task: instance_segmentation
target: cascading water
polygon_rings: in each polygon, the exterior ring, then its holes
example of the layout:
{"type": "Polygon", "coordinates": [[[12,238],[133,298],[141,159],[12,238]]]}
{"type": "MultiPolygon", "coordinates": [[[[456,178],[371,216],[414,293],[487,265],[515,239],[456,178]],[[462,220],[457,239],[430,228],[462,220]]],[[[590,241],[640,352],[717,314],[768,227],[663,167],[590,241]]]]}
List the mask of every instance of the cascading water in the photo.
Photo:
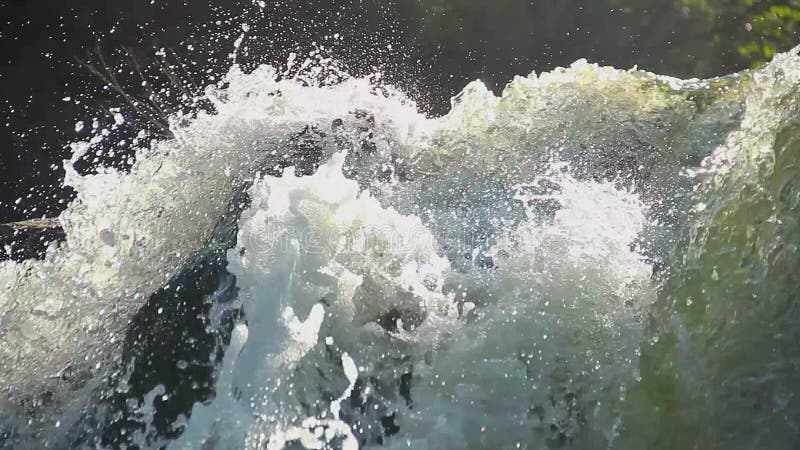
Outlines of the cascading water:
{"type": "MultiPolygon", "coordinates": [[[[50,249],[44,260],[0,264],[0,337],[3,445],[16,448],[94,446],[97,441],[75,430],[107,419],[92,404],[102,391],[120,389],[121,347],[129,321],[147,299],[209,253],[226,251],[227,272],[212,300],[211,327],[220,327],[223,310],[241,310],[216,369],[215,395],[181,419],[177,438],[160,438],[147,429],[133,437],[133,445],[175,448],[620,448],[795,448],[799,442],[798,358],[799,304],[797,137],[800,115],[800,57],[792,50],[761,69],[712,80],[682,80],[576,62],[571,67],[513,80],[498,98],[477,81],[467,86],[444,117],[427,119],[400,92],[338,74],[336,84],[312,84],[321,75],[284,79],[270,66],[245,74],[234,65],[223,83],[204,94],[216,109],[173,126],[174,139],[140,143],[131,173],[109,171],[79,177],[70,165],[93,144],[75,143],[66,181],[79,195],[60,218],[67,241],[50,249]]],[[[139,414],[146,420],[163,387],[147,395],[139,414]]]]}

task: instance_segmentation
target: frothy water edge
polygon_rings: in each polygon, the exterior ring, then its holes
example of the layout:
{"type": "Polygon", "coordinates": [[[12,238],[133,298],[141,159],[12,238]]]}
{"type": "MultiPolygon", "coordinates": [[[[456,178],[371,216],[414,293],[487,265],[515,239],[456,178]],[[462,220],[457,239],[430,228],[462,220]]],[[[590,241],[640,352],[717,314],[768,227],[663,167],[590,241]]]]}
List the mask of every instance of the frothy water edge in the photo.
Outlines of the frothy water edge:
{"type": "Polygon", "coordinates": [[[295,79],[281,80],[270,66],[245,74],[233,67],[223,88],[209,88],[205,94],[217,109],[174,128],[175,139],[140,148],[132,172],[78,176],[70,165],[92,144],[76,143],[65,180],[79,195],[60,218],[68,239],[42,260],[0,264],[1,384],[9,388],[2,407],[13,432],[6,445],[32,446],[45,440],[56,448],[91,407],[86,403],[117,367],[127,322],[150,296],[215,243],[221,218],[242,191],[250,200],[240,213],[236,243],[225,255],[240,294],[230,306],[244,311],[218,370],[216,399],[195,406],[182,434],[169,448],[197,448],[201,441],[216,448],[279,448],[294,439],[311,449],[326,445],[431,448],[592,448],[671,448],[677,443],[713,448],[720,441],[741,449],[768,443],[790,445],[798,423],[792,364],[798,354],[790,344],[797,333],[793,241],[797,203],[793,166],[800,61],[793,50],[761,70],[708,81],[685,81],[577,62],[569,68],[514,80],[498,98],[476,81],[455,98],[452,111],[442,118],[427,119],[400,93],[357,78],[322,86],[295,79]],[[757,314],[729,298],[766,298],[757,314]],[[756,414],[741,408],[752,395],[758,396],[756,414]],[[779,336],[764,330],[778,316],[779,336]],[[750,394],[764,388],[774,395],[750,394]]]}

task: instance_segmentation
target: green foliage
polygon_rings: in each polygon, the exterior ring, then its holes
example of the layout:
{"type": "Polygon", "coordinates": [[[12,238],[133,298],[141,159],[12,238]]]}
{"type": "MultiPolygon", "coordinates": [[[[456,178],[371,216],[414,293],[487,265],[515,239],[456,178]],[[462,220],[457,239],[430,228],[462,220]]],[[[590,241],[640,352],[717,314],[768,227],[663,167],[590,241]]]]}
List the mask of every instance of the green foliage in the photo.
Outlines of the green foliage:
{"type": "Polygon", "coordinates": [[[547,2],[527,0],[367,0],[377,16],[389,11],[397,11],[402,24],[399,28],[407,31],[400,39],[416,52],[414,58],[423,61],[435,61],[444,80],[468,73],[490,83],[492,79],[506,79],[508,74],[524,73],[534,67],[543,71],[556,65],[564,65],[579,57],[586,57],[593,61],[620,67],[638,66],[647,70],[685,78],[696,77],[704,78],[734,72],[747,67],[756,67],[772,59],[775,53],[785,51],[800,43],[800,0],[564,0],[547,2]]]}
{"type": "Polygon", "coordinates": [[[721,51],[731,54],[745,64],[759,66],[772,59],[776,52],[785,51],[798,44],[798,31],[800,31],[800,0],[678,0],[688,14],[702,17],[712,37],[712,41],[721,51]]]}

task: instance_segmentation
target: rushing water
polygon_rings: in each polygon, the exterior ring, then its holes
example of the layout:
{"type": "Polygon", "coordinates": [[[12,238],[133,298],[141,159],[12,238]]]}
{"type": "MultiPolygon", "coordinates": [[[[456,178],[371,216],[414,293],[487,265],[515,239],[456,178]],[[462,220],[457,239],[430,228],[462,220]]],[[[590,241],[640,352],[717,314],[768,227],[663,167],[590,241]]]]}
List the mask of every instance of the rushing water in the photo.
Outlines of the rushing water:
{"type": "Polygon", "coordinates": [[[128,174],[109,169],[81,177],[71,166],[98,142],[75,142],[65,181],[79,193],[60,218],[67,240],[50,248],[45,259],[0,264],[0,374],[3,445],[10,448],[122,446],[185,448],[610,448],[627,449],[796,448],[800,443],[799,355],[796,344],[800,338],[800,215],[800,60],[795,49],[761,69],[710,80],[683,80],[577,62],[567,68],[515,79],[498,98],[477,81],[467,86],[442,118],[426,118],[402,93],[369,79],[353,79],[331,67],[308,66],[287,77],[267,65],[245,74],[234,65],[223,82],[204,91],[215,112],[173,118],[171,140],[135,140],[136,162],[128,174]],[[209,394],[175,415],[169,434],[158,430],[155,419],[171,395],[162,384],[118,407],[107,399],[127,393],[135,376],[123,350],[138,311],[148,302],[178,300],[189,278],[213,284],[196,294],[206,303],[197,311],[216,344],[176,365],[211,367],[209,394]],[[131,413],[140,425],[114,442],[102,436],[131,413]]]}

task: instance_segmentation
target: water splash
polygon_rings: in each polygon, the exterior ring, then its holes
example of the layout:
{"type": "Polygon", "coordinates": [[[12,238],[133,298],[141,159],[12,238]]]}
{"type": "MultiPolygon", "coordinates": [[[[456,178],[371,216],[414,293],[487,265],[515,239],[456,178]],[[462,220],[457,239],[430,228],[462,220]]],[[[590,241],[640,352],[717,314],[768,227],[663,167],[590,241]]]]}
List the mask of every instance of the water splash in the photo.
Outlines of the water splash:
{"type": "Polygon", "coordinates": [[[513,80],[499,98],[475,81],[454,99],[450,114],[426,119],[406,97],[389,87],[300,64],[297,77],[264,66],[247,75],[234,66],[224,82],[205,91],[216,112],[173,120],[173,138],[139,148],[130,174],[109,170],[81,177],[70,166],[92,143],[75,143],[65,179],[79,194],[60,219],[68,240],[50,249],[44,260],[0,264],[0,377],[5,445],[60,447],[92,406],[91,399],[119,368],[120,344],[131,316],[157,291],[232,231],[224,215],[242,192],[250,198],[238,222],[237,244],[226,253],[243,314],[218,369],[215,400],[195,406],[171,448],[280,448],[294,442],[306,447],[523,448],[682,448],[792,448],[800,420],[796,406],[796,248],[795,141],[800,60],[793,50],[761,70],[713,80],[682,80],[576,62],[571,67],[513,80]]]}

